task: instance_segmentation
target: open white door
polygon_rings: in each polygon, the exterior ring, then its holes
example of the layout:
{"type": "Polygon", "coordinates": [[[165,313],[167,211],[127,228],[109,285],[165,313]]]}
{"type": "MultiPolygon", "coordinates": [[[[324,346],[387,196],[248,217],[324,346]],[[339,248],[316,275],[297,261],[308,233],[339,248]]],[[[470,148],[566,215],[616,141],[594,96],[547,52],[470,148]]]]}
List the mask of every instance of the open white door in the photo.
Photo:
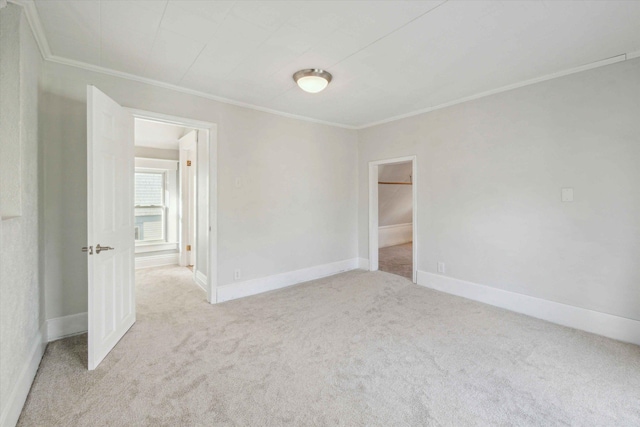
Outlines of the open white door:
{"type": "Polygon", "coordinates": [[[88,239],[90,247],[86,248],[88,253],[88,369],[94,370],[133,324],[135,320],[134,237],[133,183],[134,175],[134,124],[132,115],[94,86],[87,86],[87,117],[88,239]]]}

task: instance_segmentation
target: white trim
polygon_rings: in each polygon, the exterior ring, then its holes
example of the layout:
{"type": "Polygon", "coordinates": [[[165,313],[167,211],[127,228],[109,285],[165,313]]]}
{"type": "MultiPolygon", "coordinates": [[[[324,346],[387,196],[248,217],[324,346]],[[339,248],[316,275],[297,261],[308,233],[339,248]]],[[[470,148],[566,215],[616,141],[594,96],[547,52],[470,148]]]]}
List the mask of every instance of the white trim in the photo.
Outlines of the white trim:
{"type": "Polygon", "coordinates": [[[403,119],[415,116],[470,101],[496,94],[531,85],[549,80],[584,71],[605,66],[630,59],[626,54],[622,54],[616,56],[558,72],[516,83],[454,100],[434,106],[399,115],[378,121],[356,126],[356,130],[360,130],[403,119]]]}
{"type": "Polygon", "coordinates": [[[288,272],[221,286],[216,289],[218,293],[217,298],[218,302],[222,302],[262,293],[329,276],[348,271],[358,269],[359,261],[358,257],[331,263],[288,272]]]}
{"type": "Polygon", "coordinates": [[[369,270],[370,266],[369,260],[365,258],[358,258],[358,268],[361,269],[365,270],[369,270]]]}
{"type": "Polygon", "coordinates": [[[158,255],[150,256],[140,256],[135,258],[135,270],[153,267],[165,266],[172,265],[178,265],[179,259],[179,253],[175,253],[158,255]]]}
{"type": "Polygon", "coordinates": [[[640,321],[604,313],[530,296],[427,272],[418,271],[418,284],[433,289],[506,309],[562,325],[618,340],[640,345],[640,321]]]}
{"type": "MultiPolygon", "coordinates": [[[[271,109],[218,96],[197,90],[152,79],[96,65],[57,56],[52,54],[41,23],[35,3],[31,0],[9,0],[9,2],[14,3],[23,7],[43,59],[51,62],[95,72],[125,79],[196,96],[231,105],[242,107],[288,118],[336,127],[348,129],[355,129],[354,126],[330,122],[271,109]]],[[[292,82],[292,87],[296,85],[292,82]]]]}
{"type": "Polygon", "coordinates": [[[629,60],[634,59],[640,57],[640,50],[636,51],[626,53],[626,60],[629,60]]]}
{"type": "Polygon", "coordinates": [[[43,323],[38,331],[18,376],[17,380],[9,390],[5,406],[0,416],[0,426],[16,426],[21,413],[45,350],[46,348],[45,331],[46,325],[43,323]]]}
{"type": "Polygon", "coordinates": [[[413,252],[412,263],[412,282],[417,283],[417,277],[418,241],[417,239],[418,221],[418,178],[417,157],[414,155],[373,161],[369,161],[369,182],[368,186],[369,194],[369,271],[378,271],[379,228],[378,215],[378,165],[412,162],[412,207],[413,243],[412,248],[413,252]]]}
{"type": "Polygon", "coordinates": [[[378,242],[379,248],[398,245],[411,242],[413,238],[413,223],[405,223],[403,224],[397,224],[378,227],[378,242]]]}
{"type": "Polygon", "coordinates": [[[207,288],[207,276],[205,275],[200,271],[196,271],[194,275],[194,280],[196,284],[206,292],[207,288]]]}
{"type": "Polygon", "coordinates": [[[208,302],[216,304],[217,268],[217,185],[218,139],[217,124],[210,122],[197,120],[137,109],[129,108],[124,108],[128,111],[136,118],[150,120],[196,128],[206,131],[208,135],[209,153],[209,229],[209,272],[211,273],[206,276],[208,281],[206,288],[208,302]]]}
{"type": "Polygon", "coordinates": [[[179,160],[166,160],[166,159],[148,158],[135,156],[135,168],[148,169],[158,169],[163,170],[178,171],[178,164],[179,160]]]}
{"type": "Polygon", "coordinates": [[[52,56],[51,50],[38,14],[34,1],[30,0],[8,0],[9,3],[13,3],[20,6],[24,9],[26,17],[40,51],[41,55],[44,60],[49,60],[52,56]]]}
{"type": "Polygon", "coordinates": [[[350,125],[325,121],[304,116],[288,113],[213,95],[208,93],[139,76],[53,55],[50,50],[36,7],[32,0],[9,0],[9,2],[22,6],[26,12],[26,16],[40,50],[43,59],[48,61],[143,83],[162,88],[193,95],[227,104],[241,107],[289,118],[341,128],[355,130],[360,130],[386,123],[422,114],[480,98],[526,86],[576,73],[639,57],[640,51],[625,53],[612,57],[547,75],[487,91],[434,106],[381,120],[360,125],[350,125]]]}
{"type": "Polygon", "coordinates": [[[135,254],[141,254],[160,251],[174,250],[178,251],[178,243],[136,243],[135,250],[135,254]]]}
{"type": "Polygon", "coordinates": [[[46,322],[46,338],[47,342],[51,342],[60,339],[84,333],[86,333],[88,329],[88,313],[86,312],[49,319],[46,322]]]}

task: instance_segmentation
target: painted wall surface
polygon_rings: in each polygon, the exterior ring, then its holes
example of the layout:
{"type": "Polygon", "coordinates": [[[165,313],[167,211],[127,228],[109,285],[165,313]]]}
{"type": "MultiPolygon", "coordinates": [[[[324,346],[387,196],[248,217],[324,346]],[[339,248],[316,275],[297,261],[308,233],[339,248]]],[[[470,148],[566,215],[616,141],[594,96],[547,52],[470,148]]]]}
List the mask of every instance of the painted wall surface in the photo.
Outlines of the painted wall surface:
{"type": "Polygon", "coordinates": [[[416,154],[418,164],[418,270],[435,273],[438,261],[446,263],[446,276],[637,320],[640,316],[640,166],[640,58],[571,75],[359,131],[359,254],[368,259],[368,212],[367,165],[369,161],[416,154]],[[572,186],[575,196],[574,202],[561,202],[561,190],[572,186]]]}
{"type": "Polygon", "coordinates": [[[53,63],[45,62],[43,66],[42,139],[45,160],[44,219],[46,314],[48,319],[87,311],[87,259],[79,249],[86,244],[86,84],[93,84],[124,106],[216,123],[218,127],[218,285],[233,283],[233,270],[242,269],[242,281],[357,257],[357,135],[355,131],[301,121],[230,105],[133,81],[53,63]]]}
{"type": "MultiPolygon", "coordinates": [[[[402,224],[407,224],[412,222],[412,186],[408,185],[398,185],[380,184],[378,187],[378,216],[379,226],[386,226],[402,224]]],[[[378,166],[378,178],[379,182],[411,182],[412,166],[411,162],[406,163],[383,165],[378,166]]]]}
{"type": "Polygon", "coordinates": [[[38,141],[38,100],[41,59],[37,46],[21,8],[11,4],[0,10],[0,23],[2,43],[11,44],[18,55],[7,62],[4,57],[0,59],[1,78],[11,78],[7,83],[19,89],[18,97],[8,104],[3,103],[0,111],[2,134],[1,144],[17,144],[21,151],[21,182],[22,216],[0,221],[0,414],[6,416],[7,405],[19,377],[42,338],[39,333],[43,320],[40,310],[42,298],[39,263],[39,221],[38,210],[39,164],[38,141]],[[19,126],[5,127],[7,117],[19,118],[19,126]],[[7,68],[19,67],[20,73],[6,72],[7,68]]]}
{"type": "Polygon", "coordinates": [[[179,160],[179,150],[163,149],[148,147],[135,146],[135,157],[146,158],[158,159],[169,160],[179,160]]]}
{"type": "Polygon", "coordinates": [[[197,246],[196,251],[196,262],[195,267],[196,271],[207,277],[209,272],[209,263],[208,259],[209,255],[209,230],[209,208],[208,204],[209,196],[209,146],[207,142],[208,132],[204,131],[198,131],[193,135],[197,135],[196,166],[196,223],[197,221],[196,229],[197,237],[196,242],[197,246]]]}

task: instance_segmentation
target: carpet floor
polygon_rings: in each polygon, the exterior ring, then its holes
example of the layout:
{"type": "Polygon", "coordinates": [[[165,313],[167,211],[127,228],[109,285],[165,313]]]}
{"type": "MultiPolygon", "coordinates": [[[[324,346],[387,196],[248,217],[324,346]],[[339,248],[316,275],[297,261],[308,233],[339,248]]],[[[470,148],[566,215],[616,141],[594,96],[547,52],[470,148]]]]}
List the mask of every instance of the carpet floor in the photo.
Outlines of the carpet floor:
{"type": "Polygon", "coordinates": [[[206,304],[204,293],[191,281],[191,272],[185,268],[167,267],[137,271],[137,322],[95,371],[87,372],[87,345],[86,334],[49,343],[18,424],[22,426],[201,426],[210,425],[273,426],[364,426],[438,426],[523,425],[640,426],[640,347],[608,339],[414,285],[409,280],[389,273],[357,270],[281,290],[215,305],[206,304]]]}
{"type": "Polygon", "coordinates": [[[402,276],[407,278],[412,279],[413,275],[412,262],[413,264],[413,253],[412,242],[404,244],[386,247],[379,249],[379,270],[402,276]]]}

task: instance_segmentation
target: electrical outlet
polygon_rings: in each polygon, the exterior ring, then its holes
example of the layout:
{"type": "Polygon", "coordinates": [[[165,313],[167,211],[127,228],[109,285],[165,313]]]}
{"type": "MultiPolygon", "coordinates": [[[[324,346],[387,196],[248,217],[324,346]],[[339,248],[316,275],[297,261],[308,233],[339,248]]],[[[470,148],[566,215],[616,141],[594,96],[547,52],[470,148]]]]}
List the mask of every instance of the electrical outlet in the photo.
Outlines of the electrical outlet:
{"type": "Polygon", "coordinates": [[[438,262],[437,265],[437,269],[438,273],[445,274],[446,270],[445,267],[445,263],[443,262],[438,262]]]}
{"type": "Polygon", "coordinates": [[[236,269],[234,272],[234,280],[239,280],[241,277],[241,271],[240,269],[236,269]]]}

